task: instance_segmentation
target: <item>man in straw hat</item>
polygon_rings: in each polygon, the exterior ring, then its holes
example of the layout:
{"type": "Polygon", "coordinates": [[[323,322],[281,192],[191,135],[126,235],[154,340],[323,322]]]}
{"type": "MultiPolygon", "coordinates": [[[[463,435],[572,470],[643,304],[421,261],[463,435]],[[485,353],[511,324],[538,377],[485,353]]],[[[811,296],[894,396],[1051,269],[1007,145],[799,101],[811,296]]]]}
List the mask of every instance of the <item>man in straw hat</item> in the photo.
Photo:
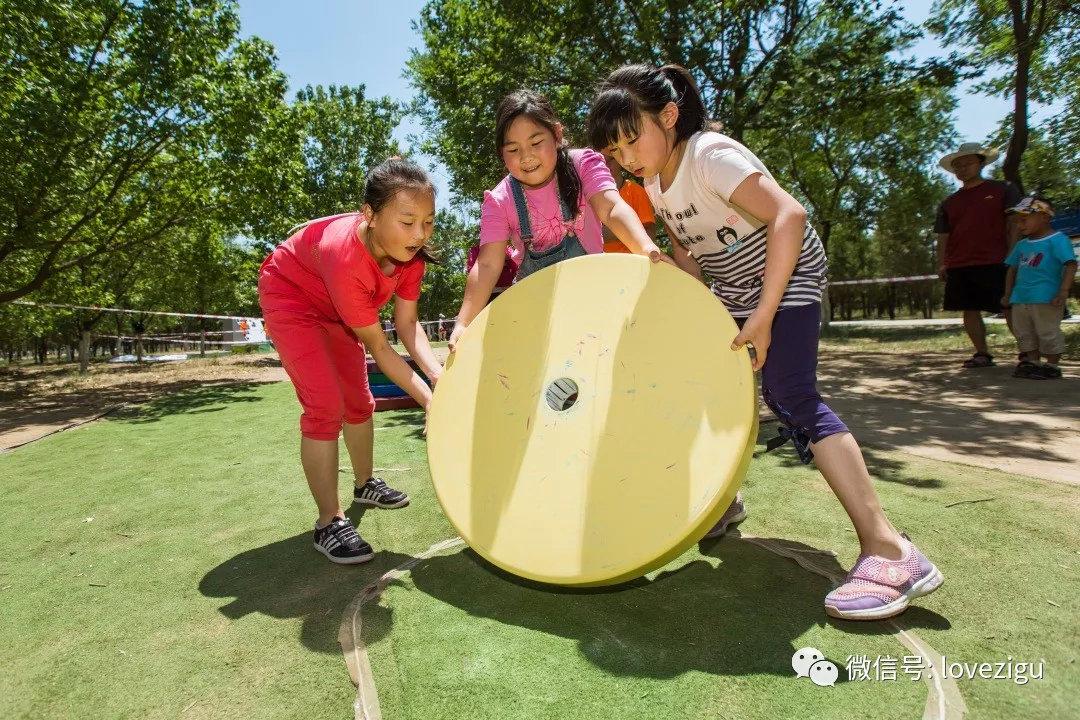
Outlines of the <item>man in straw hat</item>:
{"type": "Polygon", "coordinates": [[[981,312],[998,313],[1002,311],[1000,301],[1004,290],[1006,269],[1003,261],[1017,239],[1014,224],[1006,219],[1006,211],[1021,200],[1020,192],[1013,184],[982,178],[983,167],[997,159],[999,151],[978,143],[968,142],[939,160],[940,166],[957,176],[963,186],[944,200],[939,207],[935,226],[938,242],[938,273],[945,280],[944,309],[963,311],[964,327],[974,347],[975,354],[963,363],[964,368],[988,367],[994,364],[986,343],[986,331],[981,312]]]}

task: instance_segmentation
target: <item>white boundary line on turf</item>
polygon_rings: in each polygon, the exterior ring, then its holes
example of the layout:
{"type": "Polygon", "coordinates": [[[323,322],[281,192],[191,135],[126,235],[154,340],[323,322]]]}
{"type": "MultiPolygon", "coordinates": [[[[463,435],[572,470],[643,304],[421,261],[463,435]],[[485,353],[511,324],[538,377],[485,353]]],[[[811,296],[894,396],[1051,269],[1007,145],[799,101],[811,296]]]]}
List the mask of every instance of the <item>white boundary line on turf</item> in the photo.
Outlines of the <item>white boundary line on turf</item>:
{"type": "Polygon", "coordinates": [[[363,629],[361,611],[364,605],[372,601],[377,601],[389,583],[408,572],[419,563],[436,555],[466,545],[459,536],[433,544],[425,551],[397,567],[385,573],[373,582],[364,587],[344,611],[339,632],[339,640],[352,681],[357,687],[357,694],[354,703],[354,720],[383,720],[366,646],[361,638],[363,629]]]}
{"type": "MultiPolygon", "coordinates": [[[[391,581],[404,575],[421,562],[443,552],[466,546],[461,537],[456,537],[433,544],[426,551],[384,574],[364,588],[345,609],[339,631],[339,640],[352,681],[358,687],[354,705],[354,720],[383,720],[366,645],[362,638],[363,627],[361,613],[363,606],[372,601],[377,601],[391,581]]],[[[893,630],[893,635],[905,647],[921,656],[930,665],[924,680],[929,687],[922,720],[962,720],[968,710],[955,680],[948,677],[937,660],[941,655],[912,631],[905,629],[895,618],[883,621],[893,630]]],[[[806,555],[835,555],[833,551],[811,550],[799,550],[782,546],[768,539],[743,534],[736,530],[729,536],[744,540],[775,554],[793,560],[802,568],[837,583],[840,578],[819,565],[806,555]]]]}

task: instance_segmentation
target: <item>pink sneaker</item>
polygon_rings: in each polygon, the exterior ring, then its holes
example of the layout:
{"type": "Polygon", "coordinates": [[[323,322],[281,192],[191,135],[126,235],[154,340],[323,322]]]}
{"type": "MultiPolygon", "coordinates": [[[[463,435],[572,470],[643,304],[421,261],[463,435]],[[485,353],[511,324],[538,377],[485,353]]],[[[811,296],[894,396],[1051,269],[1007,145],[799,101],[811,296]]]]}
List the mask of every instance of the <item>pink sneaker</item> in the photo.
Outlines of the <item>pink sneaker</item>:
{"type": "Polygon", "coordinates": [[[706,534],[703,539],[711,539],[720,537],[726,533],[729,527],[742,521],[746,518],[747,514],[742,498],[741,491],[739,491],[734,499],[719,521],[706,534]]]}
{"type": "Polygon", "coordinates": [[[906,535],[901,535],[905,555],[899,560],[889,560],[879,556],[861,555],[841,585],[827,595],[824,603],[827,614],[834,617],[851,620],[880,620],[900,614],[908,607],[910,600],[930,593],[940,587],[944,580],[942,573],[910,541],[906,535]]]}

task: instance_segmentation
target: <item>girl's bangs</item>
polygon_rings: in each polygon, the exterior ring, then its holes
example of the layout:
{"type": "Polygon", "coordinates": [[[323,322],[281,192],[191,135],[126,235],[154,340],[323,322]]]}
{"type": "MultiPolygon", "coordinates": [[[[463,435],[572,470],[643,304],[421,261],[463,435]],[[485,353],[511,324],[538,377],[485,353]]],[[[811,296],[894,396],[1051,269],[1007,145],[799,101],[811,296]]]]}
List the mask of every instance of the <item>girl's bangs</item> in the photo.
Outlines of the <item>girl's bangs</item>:
{"type": "Polygon", "coordinates": [[[590,112],[588,120],[589,144],[595,149],[601,151],[611,145],[617,143],[620,137],[633,138],[641,133],[641,111],[631,94],[621,87],[605,90],[596,100],[590,112]]]}

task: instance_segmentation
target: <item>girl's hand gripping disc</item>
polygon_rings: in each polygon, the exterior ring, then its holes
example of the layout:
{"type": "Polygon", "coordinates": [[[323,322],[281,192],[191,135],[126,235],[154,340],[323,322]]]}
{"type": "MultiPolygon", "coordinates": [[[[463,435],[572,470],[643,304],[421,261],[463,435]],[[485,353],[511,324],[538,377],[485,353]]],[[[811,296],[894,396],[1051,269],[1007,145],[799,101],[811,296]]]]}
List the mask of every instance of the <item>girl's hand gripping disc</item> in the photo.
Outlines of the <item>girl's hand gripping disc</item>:
{"type": "Polygon", "coordinates": [[[468,544],[488,561],[518,576],[547,583],[582,586],[611,584],[635,578],[681,555],[718,521],[736,493],[752,454],[757,431],[757,401],[748,352],[729,349],[738,329],[727,311],[705,286],[676,268],[633,255],[591,255],[559,263],[516,284],[477,316],[463,336],[437,387],[429,413],[428,454],[435,490],[449,520],[468,544]]]}

